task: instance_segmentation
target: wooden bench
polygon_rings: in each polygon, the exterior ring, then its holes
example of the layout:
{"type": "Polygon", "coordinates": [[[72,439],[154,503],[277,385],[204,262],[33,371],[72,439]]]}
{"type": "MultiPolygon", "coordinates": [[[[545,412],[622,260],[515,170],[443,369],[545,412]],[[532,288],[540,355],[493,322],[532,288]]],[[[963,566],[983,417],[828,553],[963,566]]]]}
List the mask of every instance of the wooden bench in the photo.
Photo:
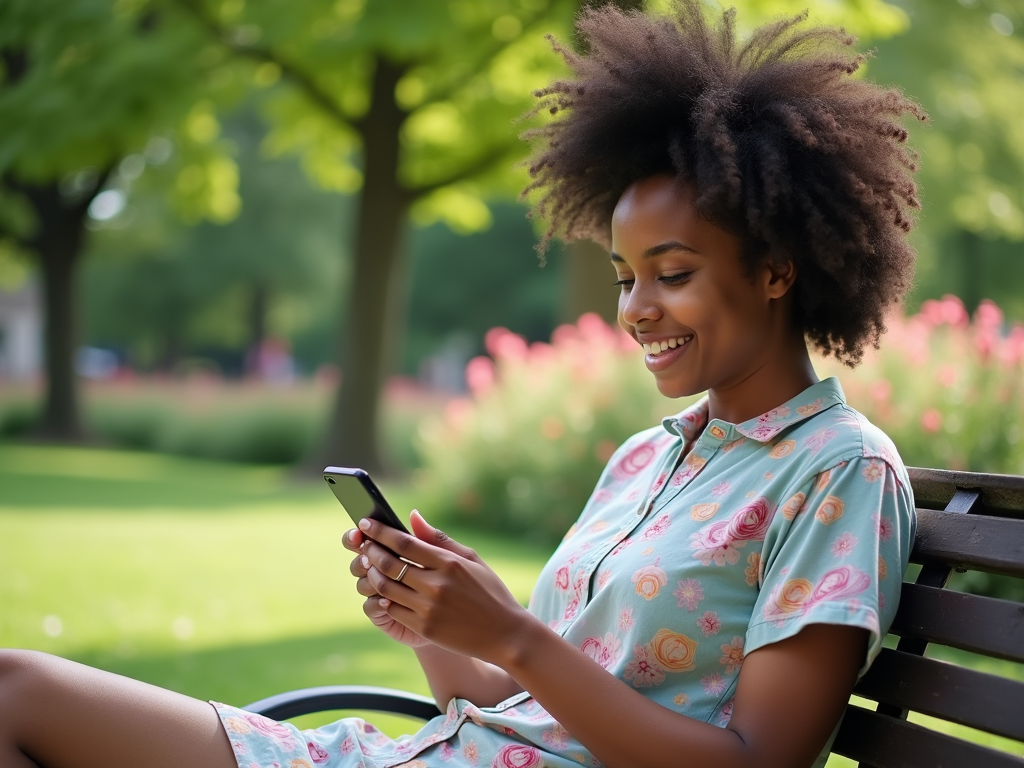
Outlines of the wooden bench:
{"type": "MultiPolygon", "coordinates": [[[[944,588],[953,571],[974,570],[1014,577],[1024,593],[1024,477],[910,468],[918,511],[918,532],[910,560],[922,566],[915,580],[904,584],[889,643],[854,689],[857,696],[878,703],[874,710],[851,701],[832,751],[859,762],[862,768],[1024,768],[1024,757],[983,746],[906,721],[909,712],[920,713],[1013,740],[1024,755],[1024,683],[923,656],[928,644],[952,647],[986,657],[1024,664],[1024,603],[971,595],[944,588]]],[[[326,710],[372,710],[428,719],[440,713],[431,699],[388,689],[352,686],[329,686],[290,692],[256,702],[247,708],[278,720],[326,710]]]]}

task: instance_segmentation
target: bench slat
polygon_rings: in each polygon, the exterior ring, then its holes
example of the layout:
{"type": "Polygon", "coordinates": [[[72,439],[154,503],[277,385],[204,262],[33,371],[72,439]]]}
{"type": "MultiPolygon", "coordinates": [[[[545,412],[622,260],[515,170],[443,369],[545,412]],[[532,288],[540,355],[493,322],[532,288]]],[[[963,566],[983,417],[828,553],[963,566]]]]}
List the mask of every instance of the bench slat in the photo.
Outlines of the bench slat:
{"type": "Polygon", "coordinates": [[[966,515],[926,509],[917,509],[918,529],[910,560],[916,563],[939,562],[963,569],[978,570],[1024,578],[1024,519],[1019,520],[971,514],[966,515]]]}
{"type": "Polygon", "coordinates": [[[913,584],[904,583],[899,607],[890,631],[902,637],[913,637],[940,644],[1012,661],[1024,662],[1024,604],[913,584]]]}
{"type": "Polygon", "coordinates": [[[883,649],[854,690],[859,696],[947,720],[1024,742],[1024,683],[891,649],[883,649]]]}
{"type": "Polygon", "coordinates": [[[912,765],[927,768],[1024,768],[1024,758],[1019,757],[961,740],[900,719],[879,714],[850,704],[847,708],[842,726],[832,746],[832,752],[863,762],[877,768],[907,768],[912,765]]]}
{"type": "Polygon", "coordinates": [[[983,507],[990,512],[995,511],[1011,517],[1024,517],[1024,477],[1015,475],[986,474],[912,467],[907,467],[916,501],[923,506],[939,509],[944,508],[958,489],[979,489],[983,507]]]}

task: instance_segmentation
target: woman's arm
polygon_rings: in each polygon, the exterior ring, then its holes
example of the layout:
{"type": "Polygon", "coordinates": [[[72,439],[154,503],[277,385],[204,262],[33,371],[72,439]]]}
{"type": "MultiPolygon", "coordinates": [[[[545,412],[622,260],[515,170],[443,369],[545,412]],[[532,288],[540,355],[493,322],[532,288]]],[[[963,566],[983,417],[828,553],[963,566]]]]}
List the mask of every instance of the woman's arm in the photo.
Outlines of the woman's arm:
{"type": "Polygon", "coordinates": [[[866,649],[867,631],[858,628],[818,624],[809,626],[795,636],[751,652],[742,665],[731,721],[726,729],[698,721],[664,708],[613,676],[522,608],[493,573],[472,551],[458,545],[442,549],[368,521],[363,531],[398,554],[425,565],[423,570],[411,568],[401,584],[394,581],[401,564],[391,553],[371,541],[364,549],[371,567],[366,578],[380,596],[378,603],[396,621],[451,652],[475,656],[499,666],[532,695],[567,730],[609,768],[678,765],[752,766],[788,768],[811,764],[841,716],[866,649]]]}
{"type": "Polygon", "coordinates": [[[416,655],[427,678],[432,695],[440,708],[444,709],[446,703],[455,697],[466,699],[481,707],[492,706],[524,690],[523,686],[501,668],[478,659],[451,652],[430,643],[415,649],[416,655]]]}
{"type": "MultiPolygon", "coordinates": [[[[479,706],[492,706],[524,689],[501,668],[477,659],[440,648],[410,629],[395,621],[380,604],[378,593],[366,578],[367,570],[361,553],[365,539],[361,531],[353,530],[343,535],[343,546],[357,554],[350,565],[350,571],[357,579],[356,590],[366,598],[362,609],[373,623],[391,638],[413,649],[426,677],[432,694],[439,707],[443,708],[454,697],[464,698],[479,706]]],[[[418,527],[440,547],[459,545],[428,526],[424,529],[425,522],[417,514],[413,519],[413,530],[418,527]]]]}

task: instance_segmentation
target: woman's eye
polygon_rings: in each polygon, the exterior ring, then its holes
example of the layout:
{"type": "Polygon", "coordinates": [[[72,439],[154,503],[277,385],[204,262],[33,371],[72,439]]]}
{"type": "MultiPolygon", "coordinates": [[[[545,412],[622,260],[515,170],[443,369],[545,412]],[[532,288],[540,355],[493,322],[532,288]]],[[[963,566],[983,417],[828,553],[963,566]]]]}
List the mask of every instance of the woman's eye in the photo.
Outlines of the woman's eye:
{"type": "Polygon", "coordinates": [[[676,284],[681,283],[688,279],[692,273],[688,272],[681,273],[670,275],[664,275],[659,278],[661,282],[669,284],[676,284]]]}
{"type": "Polygon", "coordinates": [[[613,285],[617,287],[631,287],[636,280],[633,278],[625,278],[614,281],[613,285]]]}

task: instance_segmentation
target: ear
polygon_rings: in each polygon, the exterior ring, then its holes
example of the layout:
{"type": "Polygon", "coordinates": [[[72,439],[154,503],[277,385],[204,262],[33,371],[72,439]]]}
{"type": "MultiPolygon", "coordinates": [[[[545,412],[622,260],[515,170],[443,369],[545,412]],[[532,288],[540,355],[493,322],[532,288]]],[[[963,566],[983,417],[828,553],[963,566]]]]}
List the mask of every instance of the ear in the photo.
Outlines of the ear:
{"type": "Polygon", "coordinates": [[[795,282],[797,275],[796,264],[791,260],[777,260],[769,255],[762,264],[762,285],[768,298],[773,299],[779,299],[786,295],[795,282]]]}

